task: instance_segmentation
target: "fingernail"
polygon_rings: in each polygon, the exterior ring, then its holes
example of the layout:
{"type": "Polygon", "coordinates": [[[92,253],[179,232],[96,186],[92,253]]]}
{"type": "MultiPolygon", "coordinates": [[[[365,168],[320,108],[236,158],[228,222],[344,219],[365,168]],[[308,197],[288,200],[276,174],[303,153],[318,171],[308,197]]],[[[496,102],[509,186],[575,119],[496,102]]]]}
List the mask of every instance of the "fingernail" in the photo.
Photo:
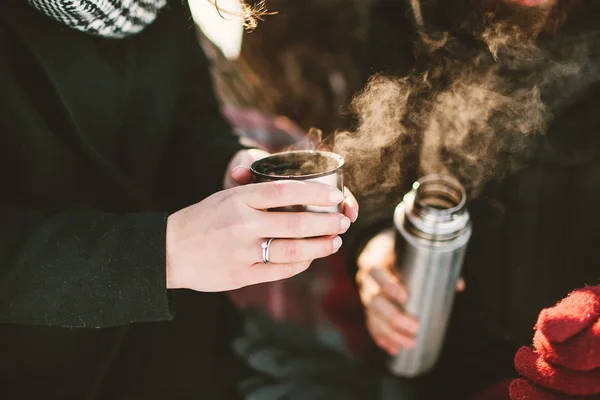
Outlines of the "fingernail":
{"type": "Polygon", "coordinates": [[[356,213],[355,211],[352,222],[356,222],[356,221],[358,218],[358,210],[356,213]]]}
{"type": "Polygon", "coordinates": [[[343,201],[344,197],[343,193],[339,190],[337,189],[335,189],[330,192],[329,197],[330,202],[337,204],[341,203],[343,201]]]}
{"type": "Polygon", "coordinates": [[[351,221],[350,223],[350,219],[345,216],[343,216],[340,221],[340,226],[341,230],[346,230],[350,227],[351,221]]]}
{"type": "Polygon", "coordinates": [[[342,243],[342,239],[338,236],[336,236],[333,240],[333,249],[334,251],[338,250],[341,247],[342,243]]]}

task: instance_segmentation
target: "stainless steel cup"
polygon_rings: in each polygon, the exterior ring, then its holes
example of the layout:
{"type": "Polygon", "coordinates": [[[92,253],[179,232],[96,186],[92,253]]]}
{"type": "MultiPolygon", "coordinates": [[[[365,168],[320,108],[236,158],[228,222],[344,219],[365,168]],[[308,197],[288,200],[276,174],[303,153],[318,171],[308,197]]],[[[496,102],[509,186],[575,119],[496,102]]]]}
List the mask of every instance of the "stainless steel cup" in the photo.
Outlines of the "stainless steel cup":
{"type": "MultiPolygon", "coordinates": [[[[293,180],[315,182],[321,183],[336,187],[343,193],[344,189],[343,180],[343,171],[344,159],[339,155],[331,152],[312,150],[299,150],[277,153],[254,162],[250,168],[256,183],[283,180],[293,180]]],[[[342,204],[330,207],[298,204],[294,206],[272,209],[278,211],[304,211],[326,213],[342,212],[342,204]]]]}

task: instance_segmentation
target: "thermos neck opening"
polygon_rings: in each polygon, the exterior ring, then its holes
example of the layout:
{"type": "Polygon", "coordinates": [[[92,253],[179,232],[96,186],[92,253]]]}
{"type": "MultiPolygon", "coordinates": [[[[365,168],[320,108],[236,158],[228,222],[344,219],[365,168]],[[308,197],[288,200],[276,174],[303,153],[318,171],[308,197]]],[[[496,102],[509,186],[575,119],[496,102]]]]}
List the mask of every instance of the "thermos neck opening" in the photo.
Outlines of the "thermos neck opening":
{"type": "Polygon", "coordinates": [[[429,175],[416,182],[414,186],[415,196],[413,208],[421,214],[435,216],[442,219],[449,218],[454,214],[462,210],[466,202],[466,194],[462,185],[456,179],[442,175],[429,175]]]}
{"type": "Polygon", "coordinates": [[[469,228],[469,215],[466,209],[466,193],[462,185],[455,179],[449,176],[441,175],[428,175],[415,182],[411,191],[406,195],[404,201],[405,209],[404,228],[415,236],[423,239],[435,241],[443,241],[452,240],[458,237],[469,228]]]}

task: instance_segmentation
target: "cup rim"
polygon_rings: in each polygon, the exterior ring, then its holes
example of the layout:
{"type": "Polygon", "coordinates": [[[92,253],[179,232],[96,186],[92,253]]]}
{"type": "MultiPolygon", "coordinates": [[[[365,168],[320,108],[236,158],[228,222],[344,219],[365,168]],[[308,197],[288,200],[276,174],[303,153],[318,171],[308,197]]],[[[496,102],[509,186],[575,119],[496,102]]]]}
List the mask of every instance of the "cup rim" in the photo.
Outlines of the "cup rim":
{"type": "Polygon", "coordinates": [[[293,150],[289,151],[285,151],[271,154],[258,160],[254,161],[250,167],[252,174],[259,177],[267,179],[275,179],[282,180],[286,179],[291,180],[304,180],[322,177],[333,174],[340,170],[344,165],[345,161],[343,157],[336,153],[320,150],[293,150]],[[266,174],[257,170],[256,166],[260,163],[271,158],[281,157],[287,154],[305,154],[303,153],[318,154],[335,161],[337,165],[335,167],[322,172],[300,175],[290,176],[286,175],[266,174]]]}

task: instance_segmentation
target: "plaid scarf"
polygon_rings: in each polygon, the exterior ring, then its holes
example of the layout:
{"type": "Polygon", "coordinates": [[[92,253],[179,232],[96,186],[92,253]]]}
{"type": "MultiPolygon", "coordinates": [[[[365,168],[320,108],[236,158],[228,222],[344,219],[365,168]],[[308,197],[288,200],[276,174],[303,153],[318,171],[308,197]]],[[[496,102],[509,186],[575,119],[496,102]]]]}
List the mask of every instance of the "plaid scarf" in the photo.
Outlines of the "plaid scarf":
{"type": "Polygon", "coordinates": [[[53,19],[67,26],[93,35],[111,38],[119,38],[138,33],[154,21],[158,13],[166,4],[167,0],[28,0],[29,4],[53,19]]]}

